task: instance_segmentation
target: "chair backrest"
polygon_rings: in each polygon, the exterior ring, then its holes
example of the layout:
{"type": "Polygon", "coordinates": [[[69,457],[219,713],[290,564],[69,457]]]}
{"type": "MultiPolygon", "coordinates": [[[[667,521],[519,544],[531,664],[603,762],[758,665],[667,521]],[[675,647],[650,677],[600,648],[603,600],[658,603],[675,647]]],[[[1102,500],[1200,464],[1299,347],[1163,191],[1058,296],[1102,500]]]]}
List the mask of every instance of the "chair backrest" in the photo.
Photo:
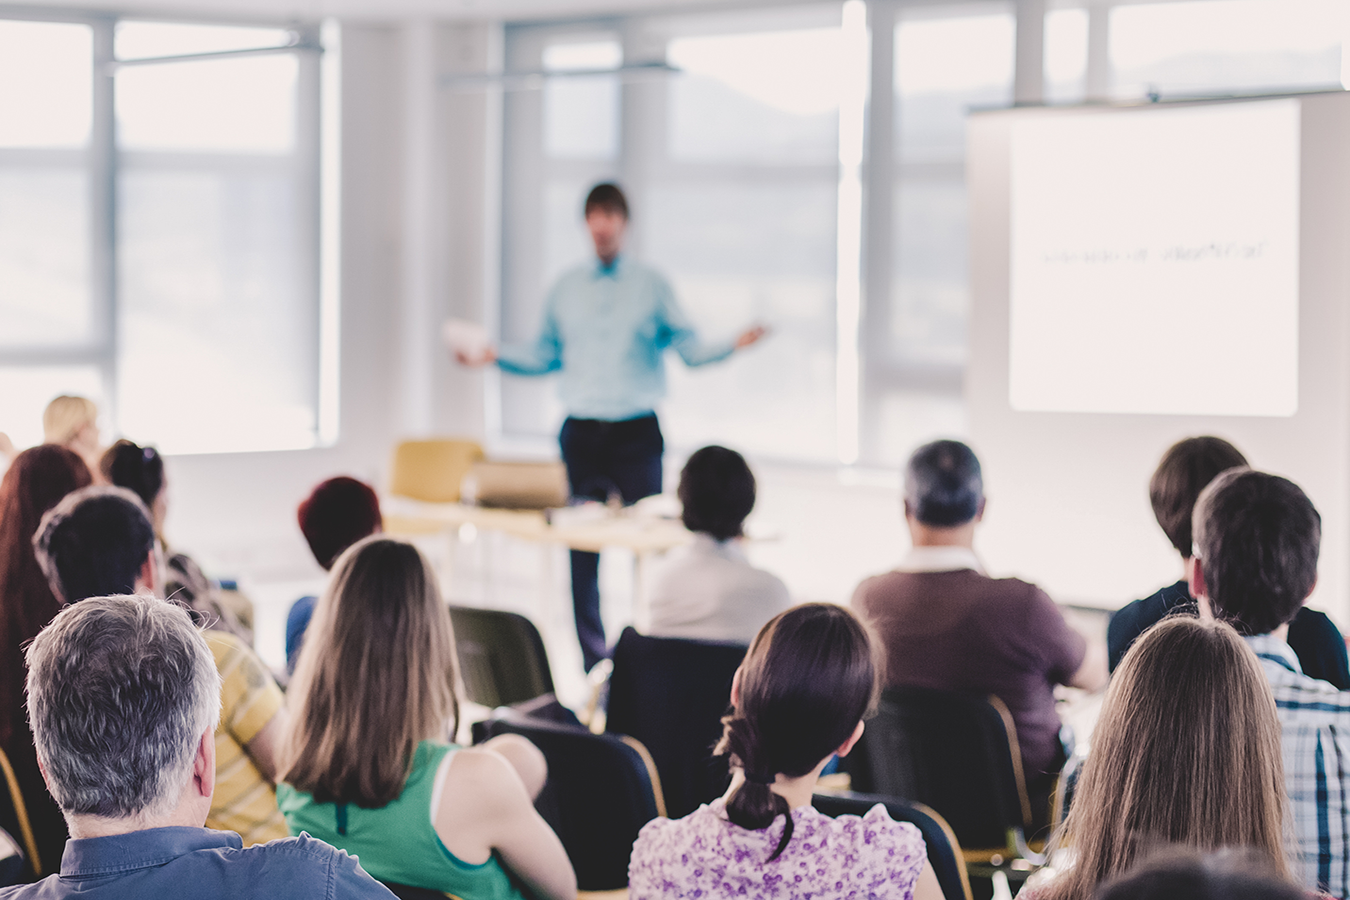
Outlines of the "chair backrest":
{"type": "Polygon", "coordinates": [[[448,900],[459,900],[456,896],[432,889],[405,885],[388,882],[381,882],[393,895],[401,900],[448,900]]]}
{"type": "Polygon", "coordinates": [[[721,719],[728,711],[732,679],[748,648],[743,644],[648,637],[626,627],[614,650],[605,731],[634,736],[650,750],[657,767],[671,818],[680,818],[721,795],[727,786],[728,770],[725,760],[712,756],[711,749],[722,734],[721,719]]]}
{"type": "Polygon", "coordinates": [[[1011,829],[1031,830],[1031,808],[1022,774],[1014,726],[1006,706],[996,697],[981,698],[951,692],[911,687],[892,687],[884,691],[875,717],[869,721],[862,741],[849,758],[855,789],[922,803],[937,811],[949,824],[965,850],[1007,847],[1011,829]]]}
{"type": "Polygon", "coordinates": [[[0,814],[0,820],[17,827],[14,834],[1,830],[7,840],[7,844],[0,845],[0,886],[19,883],[26,880],[40,878],[51,870],[43,867],[21,786],[7,754],[0,748],[0,773],[3,777],[6,789],[4,795],[8,800],[0,814]],[[16,836],[22,839],[22,846],[15,840],[16,836]]]}
{"type": "Polygon", "coordinates": [[[863,816],[878,803],[883,804],[893,820],[912,823],[919,829],[925,842],[928,860],[932,864],[946,900],[972,900],[972,891],[959,843],[947,822],[935,811],[925,805],[883,796],[857,793],[839,794],[815,794],[811,804],[821,812],[832,817],[846,814],[863,816]]]}
{"type": "Polygon", "coordinates": [[[468,700],[490,708],[523,702],[554,691],[554,685],[545,648],[538,630],[526,617],[506,611],[451,606],[450,611],[460,669],[468,700]]]}
{"type": "Polygon", "coordinates": [[[427,502],[455,503],[459,501],[461,485],[472,465],[485,457],[481,445],[471,440],[459,439],[404,440],[396,445],[392,459],[389,490],[391,494],[427,502]]]}
{"type": "Polygon", "coordinates": [[[510,713],[487,721],[488,736],[511,732],[528,738],[544,754],[548,767],[548,781],[536,801],[536,808],[559,837],[575,869],[579,889],[596,891],[626,888],[632,846],[644,824],[667,813],[661,800],[660,781],[642,743],[626,737],[592,733],[581,727],[536,721],[510,713]]]}

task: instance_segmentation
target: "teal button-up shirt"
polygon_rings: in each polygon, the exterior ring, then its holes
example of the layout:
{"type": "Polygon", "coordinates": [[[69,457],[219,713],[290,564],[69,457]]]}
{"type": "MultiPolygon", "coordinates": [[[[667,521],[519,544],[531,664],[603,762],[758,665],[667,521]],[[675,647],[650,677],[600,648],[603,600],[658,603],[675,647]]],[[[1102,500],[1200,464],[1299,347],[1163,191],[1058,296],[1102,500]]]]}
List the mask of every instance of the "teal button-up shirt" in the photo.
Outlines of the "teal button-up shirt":
{"type": "Polygon", "coordinates": [[[668,282],[652,268],[619,257],[610,268],[599,263],[577,267],[562,275],[545,301],[541,331],[533,344],[503,345],[498,352],[498,364],[503,371],[519,375],[539,375],[561,371],[560,396],[568,415],[577,418],[620,421],[651,413],[666,391],[663,352],[672,346],[687,365],[697,366],[725,359],[736,349],[732,341],[708,343],[701,341],[677,303],[668,282]]]}

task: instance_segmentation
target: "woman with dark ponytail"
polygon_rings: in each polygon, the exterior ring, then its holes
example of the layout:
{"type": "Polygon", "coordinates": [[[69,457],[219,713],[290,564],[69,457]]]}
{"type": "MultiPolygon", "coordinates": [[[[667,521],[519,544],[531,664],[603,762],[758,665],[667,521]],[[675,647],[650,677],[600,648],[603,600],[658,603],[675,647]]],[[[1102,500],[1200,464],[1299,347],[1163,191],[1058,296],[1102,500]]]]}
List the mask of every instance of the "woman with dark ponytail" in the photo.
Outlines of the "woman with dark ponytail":
{"type": "Polygon", "coordinates": [[[906,900],[941,900],[942,894],[917,827],[893,821],[879,803],[863,817],[841,816],[832,820],[809,805],[819,774],[833,755],[846,756],[863,733],[863,718],[875,702],[878,683],[875,648],[864,626],[848,609],[831,604],[805,604],[780,613],[759,631],[733,681],[730,714],[723,719],[724,733],[714,752],[728,757],[734,772],[727,794],[680,820],[656,819],[643,828],[631,857],[629,894],[632,900],[732,896],[749,899],[811,896],[814,900],[860,896],[906,900]]]}

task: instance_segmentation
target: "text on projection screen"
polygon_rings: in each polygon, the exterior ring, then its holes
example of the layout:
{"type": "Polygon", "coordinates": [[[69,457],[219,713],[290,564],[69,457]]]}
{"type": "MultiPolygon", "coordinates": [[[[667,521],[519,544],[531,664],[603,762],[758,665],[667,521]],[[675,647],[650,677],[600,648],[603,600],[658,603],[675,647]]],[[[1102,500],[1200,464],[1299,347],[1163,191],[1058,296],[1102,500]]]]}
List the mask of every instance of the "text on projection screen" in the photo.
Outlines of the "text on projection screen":
{"type": "Polygon", "coordinates": [[[1010,400],[1016,411],[1291,416],[1298,403],[1298,285],[1299,101],[1276,100],[1142,111],[1073,114],[1016,120],[1011,132],[1010,400]]]}

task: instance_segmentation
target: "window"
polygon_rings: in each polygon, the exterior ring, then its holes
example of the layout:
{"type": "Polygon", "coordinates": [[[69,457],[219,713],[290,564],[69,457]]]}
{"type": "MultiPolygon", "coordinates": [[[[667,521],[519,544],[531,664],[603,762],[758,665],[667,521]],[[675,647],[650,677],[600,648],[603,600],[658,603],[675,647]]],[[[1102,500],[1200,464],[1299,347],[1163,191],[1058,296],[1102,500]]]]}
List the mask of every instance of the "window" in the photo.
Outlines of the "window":
{"type": "MultiPolygon", "coordinates": [[[[318,426],[318,62],[314,35],[306,29],[258,28],[101,19],[84,22],[0,21],[0,335],[0,385],[21,385],[41,398],[70,391],[92,396],[108,414],[107,426],[169,453],[301,448],[315,445],[318,426]]],[[[0,409],[20,445],[39,441],[38,411],[0,409]]]]}

